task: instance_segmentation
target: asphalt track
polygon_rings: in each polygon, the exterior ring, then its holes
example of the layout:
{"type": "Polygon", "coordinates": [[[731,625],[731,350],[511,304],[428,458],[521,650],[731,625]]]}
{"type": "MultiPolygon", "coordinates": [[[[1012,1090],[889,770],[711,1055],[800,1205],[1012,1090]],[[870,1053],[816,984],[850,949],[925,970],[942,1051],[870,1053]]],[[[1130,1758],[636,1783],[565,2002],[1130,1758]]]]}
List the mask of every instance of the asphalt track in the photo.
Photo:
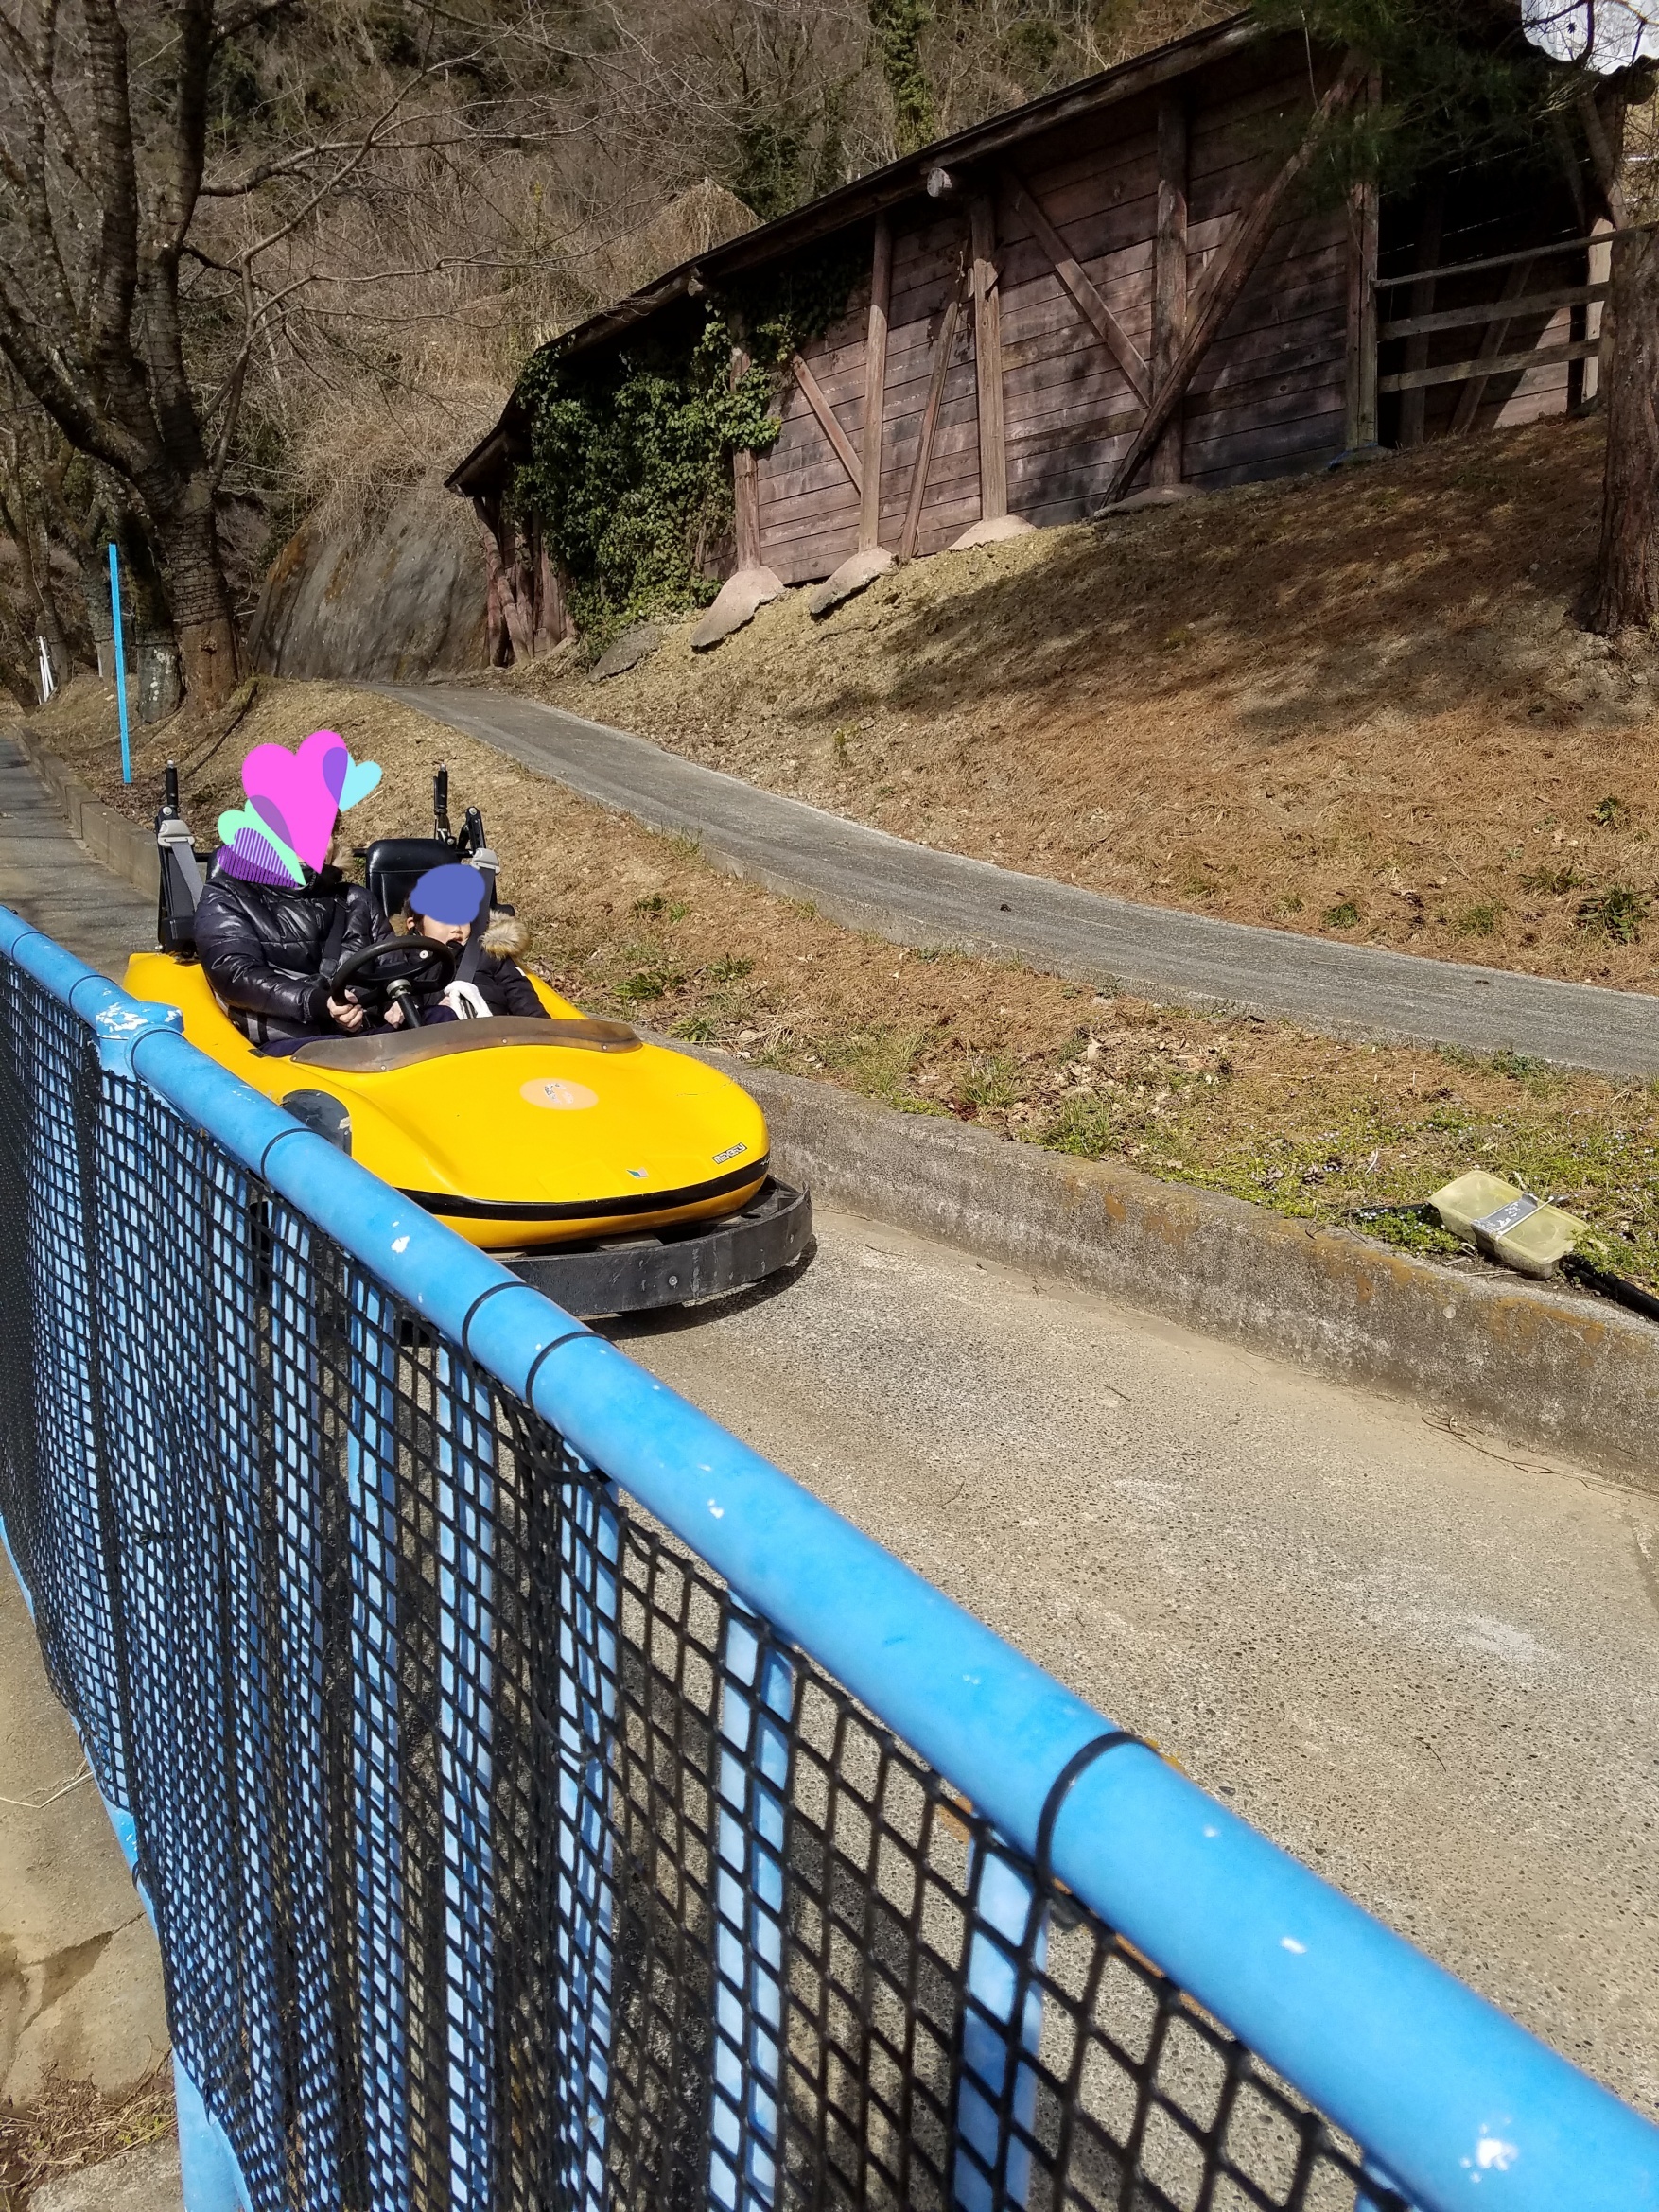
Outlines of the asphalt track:
{"type": "MultiPolygon", "coordinates": [[[[1412,1408],[1326,1383],[1102,1299],[1002,1270],[836,1210],[822,1210],[817,1255],[795,1280],[717,1309],[612,1325],[631,1353],[998,1628],[1122,1725],[1155,1737],[1199,1781],[1628,2098],[1659,2116],[1659,1903],[1652,1878],[1659,1795],[1659,1500],[1427,1421],[1412,1408]]],[[[109,915],[133,896],[112,884],[14,782],[0,779],[0,897],[26,880],[82,920],[66,936],[85,956],[109,942],[109,915]]]]}
{"type": "Polygon", "coordinates": [[[416,687],[375,686],[387,696],[462,730],[590,799],[659,828],[696,836],[707,858],[769,888],[812,900],[829,916],[901,943],[958,948],[1023,960],[1043,971],[1162,1000],[1281,1016],[1329,1033],[1455,1045],[1486,1054],[1511,1048],[1563,1065],[1618,1076],[1659,1075],[1659,999],[1419,957],[1126,902],[905,841],[684,759],[645,740],[491,688],[428,684],[416,687]]]}
{"type": "Polygon", "coordinates": [[[1407,1405],[1341,1387],[1052,1281],[1035,1280],[837,1210],[819,1210],[819,1253],[794,1283],[711,1311],[610,1324],[630,1353],[986,1619],[1122,1726],[1153,1737],[1198,1781],[1581,2064],[1659,2115],[1659,1897],[1651,1878],[1659,1805],[1659,1501],[1439,1426],[1407,1405]]]}

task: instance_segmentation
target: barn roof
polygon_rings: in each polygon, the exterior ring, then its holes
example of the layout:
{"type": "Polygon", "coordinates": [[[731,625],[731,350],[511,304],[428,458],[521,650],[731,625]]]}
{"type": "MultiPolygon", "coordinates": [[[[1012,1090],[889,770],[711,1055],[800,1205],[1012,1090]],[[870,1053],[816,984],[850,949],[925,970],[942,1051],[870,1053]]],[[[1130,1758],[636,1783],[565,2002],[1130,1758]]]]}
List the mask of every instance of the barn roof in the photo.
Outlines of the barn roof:
{"type": "MultiPolygon", "coordinates": [[[[1263,34],[1251,18],[1241,15],[1161,47],[921,148],[677,267],[652,283],[548,341],[538,352],[566,357],[615,341],[680,300],[777,261],[928,192],[934,171],[970,167],[1057,126],[1082,119],[1230,55],[1263,34]]],[[[506,466],[527,458],[529,423],[515,394],[494,429],[463,458],[446,479],[447,488],[464,496],[491,488],[506,466]]]]}

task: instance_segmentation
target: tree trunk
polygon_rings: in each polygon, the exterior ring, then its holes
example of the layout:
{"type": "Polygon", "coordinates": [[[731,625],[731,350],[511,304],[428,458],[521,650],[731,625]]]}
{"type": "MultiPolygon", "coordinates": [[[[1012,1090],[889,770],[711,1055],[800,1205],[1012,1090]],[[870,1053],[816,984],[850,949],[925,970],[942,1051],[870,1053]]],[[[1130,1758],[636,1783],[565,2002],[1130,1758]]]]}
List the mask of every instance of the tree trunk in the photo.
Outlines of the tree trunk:
{"type": "Polygon", "coordinates": [[[176,628],[180,671],[185,695],[196,709],[213,711],[225,705],[240,681],[237,642],[233,619],[228,615],[190,624],[180,622],[176,628]]]}
{"type": "Polygon", "coordinates": [[[1650,623],[1659,612],[1659,235],[1644,228],[1619,231],[1613,239],[1608,313],[1615,325],[1611,366],[1606,388],[1606,437],[1601,532],[1590,627],[1602,636],[1650,623]]]}
{"type": "Polygon", "coordinates": [[[166,566],[167,593],[185,697],[196,710],[216,710],[227,702],[239,681],[238,644],[218,542],[211,486],[201,481],[188,485],[177,508],[164,517],[151,513],[159,549],[166,566]]]}
{"type": "Polygon", "coordinates": [[[0,688],[8,692],[26,715],[32,713],[37,705],[35,671],[31,657],[29,641],[12,608],[9,596],[0,595],[0,688]]]}
{"type": "Polygon", "coordinates": [[[29,607],[28,620],[35,636],[44,639],[53,681],[61,686],[68,681],[72,666],[71,652],[53,592],[50,569],[50,537],[43,519],[37,491],[26,464],[20,464],[0,492],[0,531],[9,541],[29,607]]]}

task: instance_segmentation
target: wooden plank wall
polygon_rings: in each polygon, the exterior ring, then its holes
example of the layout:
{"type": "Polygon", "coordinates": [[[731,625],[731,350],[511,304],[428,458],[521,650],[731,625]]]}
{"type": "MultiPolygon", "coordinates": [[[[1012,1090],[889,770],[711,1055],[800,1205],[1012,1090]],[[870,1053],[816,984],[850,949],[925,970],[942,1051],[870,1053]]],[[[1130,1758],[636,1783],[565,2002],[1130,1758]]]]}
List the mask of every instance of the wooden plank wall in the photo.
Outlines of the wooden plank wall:
{"type": "MultiPolygon", "coordinates": [[[[1437,279],[1421,287],[1392,287],[1381,294],[1381,320],[1499,303],[1508,284],[1535,294],[1585,284],[1589,273],[1586,251],[1554,243],[1584,233],[1590,211],[1578,209],[1562,174],[1543,172],[1518,182],[1513,170],[1495,165],[1453,172],[1439,183],[1438,264],[1449,267],[1538,244],[1538,253],[1523,272],[1507,266],[1437,279]]],[[[1574,363],[1558,360],[1488,379],[1471,419],[1456,421],[1458,431],[1514,427],[1563,411],[1580,395],[1583,379],[1574,363]]],[[[1455,382],[1426,388],[1419,415],[1407,415],[1398,395],[1384,402],[1383,433],[1387,442],[1409,444],[1451,434],[1466,385],[1455,382]]],[[[1381,373],[1464,361],[1478,355],[1483,327],[1476,322],[1429,333],[1409,355],[1407,340],[1388,340],[1380,351],[1381,373]]],[[[1561,347],[1587,333],[1585,311],[1565,305],[1549,314],[1536,313],[1508,322],[1501,348],[1505,355],[1561,347]]],[[[1379,257],[1379,274],[1394,277],[1419,268],[1426,207],[1423,199],[1390,210],[1379,257]]]]}
{"type": "MultiPolygon", "coordinates": [[[[1157,93],[1020,145],[994,175],[963,176],[952,196],[894,213],[878,522],[881,544],[899,547],[940,328],[953,294],[962,298],[920,516],[917,551],[937,551],[981,516],[973,315],[967,298],[970,198],[994,190],[1009,512],[1039,526],[1076,520],[1098,506],[1145,409],[1126,373],[1058,275],[1017,199],[1013,178],[1033,198],[1144,360],[1154,358],[1153,291],[1159,200],[1157,93]]],[[[1318,464],[1344,446],[1348,239],[1344,213],[1295,214],[1272,234],[1259,265],[1199,365],[1178,418],[1182,477],[1206,489],[1318,464]]],[[[1178,81],[1187,110],[1187,291],[1196,301],[1208,265],[1263,185],[1294,148],[1312,107],[1306,52],[1300,40],[1247,53],[1178,81]]],[[[782,434],[758,469],[763,558],[786,583],[825,577],[858,546],[861,496],[797,384],[785,392],[782,434]]],[[[869,293],[862,287],[840,323],[805,351],[807,362],[852,447],[863,450],[869,293]]]]}

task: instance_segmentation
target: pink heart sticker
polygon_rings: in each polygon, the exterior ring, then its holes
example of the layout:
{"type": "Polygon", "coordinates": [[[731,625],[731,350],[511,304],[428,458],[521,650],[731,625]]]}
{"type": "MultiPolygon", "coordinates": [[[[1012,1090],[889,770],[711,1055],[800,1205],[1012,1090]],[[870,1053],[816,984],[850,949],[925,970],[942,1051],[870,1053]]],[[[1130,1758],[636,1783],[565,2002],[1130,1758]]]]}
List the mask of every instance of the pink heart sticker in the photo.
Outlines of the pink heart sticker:
{"type": "Polygon", "coordinates": [[[253,748],[243,762],[242,786],[253,806],[308,866],[320,870],[325,863],[339,810],[338,796],[349,766],[349,755],[338,733],[318,730],[307,737],[295,754],[273,742],[253,748]]]}

